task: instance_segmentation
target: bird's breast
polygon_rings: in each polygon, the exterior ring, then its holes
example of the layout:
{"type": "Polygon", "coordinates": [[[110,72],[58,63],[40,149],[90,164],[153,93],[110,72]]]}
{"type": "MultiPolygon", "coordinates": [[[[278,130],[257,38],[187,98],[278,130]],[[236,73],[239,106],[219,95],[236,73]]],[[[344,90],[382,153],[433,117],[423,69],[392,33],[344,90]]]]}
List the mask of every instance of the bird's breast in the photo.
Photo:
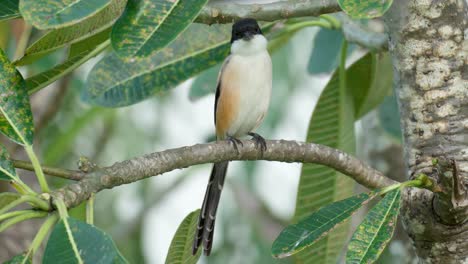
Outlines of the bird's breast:
{"type": "Polygon", "coordinates": [[[236,55],[232,55],[228,64],[223,74],[231,77],[227,81],[226,85],[222,84],[224,80],[221,80],[222,89],[229,89],[228,93],[232,94],[233,98],[237,98],[238,102],[236,103],[237,107],[234,111],[227,133],[229,135],[238,137],[246,134],[252,131],[258,127],[265,116],[270,102],[272,83],[272,66],[270,57],[267,50],[258,54],[246,56],[236,55]]]}

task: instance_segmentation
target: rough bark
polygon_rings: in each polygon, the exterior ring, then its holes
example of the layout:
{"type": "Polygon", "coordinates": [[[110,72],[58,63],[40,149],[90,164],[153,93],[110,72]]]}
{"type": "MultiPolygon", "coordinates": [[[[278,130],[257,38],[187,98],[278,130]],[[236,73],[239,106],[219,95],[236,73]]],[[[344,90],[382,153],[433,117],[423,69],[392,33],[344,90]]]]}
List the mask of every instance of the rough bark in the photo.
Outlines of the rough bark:
{"type": "Polygon", "coordinates": [[[406,229],[414,244],[420,263],[468,263],[468,257],[468,81],[467,52],[468,46],[467,33],[467,4],[465,0],[395,0],[385,19],[387,29],[390,37],[389,48],[393,58],[395,82],[402,122],[405,156],[409,178],[423,172],[437,180],[443,188],[442,192],[436,194],[425,190],[408,188],[403,195],[402,217],[406,229]]]}

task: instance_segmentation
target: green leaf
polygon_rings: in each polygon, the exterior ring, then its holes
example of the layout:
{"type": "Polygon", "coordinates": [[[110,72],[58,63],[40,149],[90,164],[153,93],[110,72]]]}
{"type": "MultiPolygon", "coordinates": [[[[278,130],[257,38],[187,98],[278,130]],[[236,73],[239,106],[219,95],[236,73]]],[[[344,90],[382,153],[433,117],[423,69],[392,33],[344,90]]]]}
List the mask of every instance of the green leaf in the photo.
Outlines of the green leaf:
{"type": "Polygon", "coordinates": [[[110,2],[110,0],[95,0],[91,1],[87,0],[20,0],[19,9],[25,20],[39,29],[46,29],[66,27],[80,22],[92,16],[106,7],[110,2]]]}
{"type": "Polygon", "coordinates": [[[88,85],[81,97],[86,101],[93,104],[111,107],[118,107],[133,104],[148,98],[156,94],[164,92],[185,80],[223,61],[229,52],[230,25],[215,25],[209,26],[198,24],[192,24],[188,29],[166,48],[147,58],[136,61],[124,61],[112,52],[96,64],[88,77],[88,85]]]}
{"type": "Polygon", "coordinates": [[[375,206],[370,211],[362,223],[358,227],[353,235],[348,247],[348,251],[346,257],[346,263],[374,263],[379,257],[392,237],[397,223],[397,218],[399,214],[401,189],[399,188],[386,194],[384,198],[375,206]]]}
{"type": "MultiPolygon", "coordinates": [[[[355,121],[353,99],[349,94],[349,88],[345,86],[340,87],[339,71],[335,71],[319,98],[311,119],[309,125],[307,137],[307,142],[312,142],[325,145],[345,151],[352,154],[355,150],[354,119],[355,121]]],[[[296,204],[296,210],[293,222],[296,222],[323,206],[348,197],[353,194],[355,184],[353,180],[331,168],[325,166],[314,164],[304,164],[302,168],[302,172],[299,183],[296,204]]],[[[344,241],[348,234],[348,222],[337,228],[326,237],[308,249],[295,256],[299,262],[306,263],[336,263],[339,256],[344,245],[344,241]]]]}
{"type": "Polygon", "coordinates": [[[0,210],[4,207],[8,205],[14,201],[20,198],[20,194],[16,193],[7,192],[4,192],[0,193],[0,210]]]}
{"type": "Polygon", "coordinates": [[[348,14],[351,17],[355,19],[360,19],[380,17],[389,9],[393,2],[393,0],[337,0],[342,10],[348,14]]]}
{"type": "Polygon", "coordinates": [[[372,53],[368,53],[352,65],[347,71],[347,85],[351,92],[354,99],[356,121],[361,118],[361,117],[381,104],[385,97],[391,93],[393,82],[393,70],[390,57],[387,53],[378,54],[372,53]]]}
{"type": "Polygon", "coordinates": [[[400,122],[400,115],[397,101],[396,97],[393,92],[392,95],[385,98],[383,102],[379,107],[378,112],[380,123],[385,132],[402,143],[402,136],[400,122]]]}
{"type": "Polygon", "coordinates": [[[196,255],[192,255],[192,248],[193,240],[197,226],[200,210],[196,210],[187,215],[179,226],[174,236],[169,249],[165,263],[168,264],[196,264],[201,254],[201,250],[198,251],[196,255]]]}
{"type": "Polygon", "coordinates": [[[70,228],[70,234],[67,233],[66,226],[63,219],[55,226],[51,234],[46,247],[43,258],[43,263],[56,263],[59,259],[61,264],[73,264],[78,263],[77,257],[74,252],[70,239],[73,239],[75,243],[80,256],[84,263],[100,263],[102,264],[127,263],[115,246],[115,245],[110,236],[99,229],[82,221],[68,217],[66,219],[70,228]]]}
{"type": "Polygon", "coordinates": [[[189,1],[175,0],[133,0],[128,1],[125,13],[118,19],[113,28],[111,36],[112,44],[114,49],[119,56],[124,58],[145,57],[150,55],[166,46],[171,42],[192,23],[208,0],[193,0],[189,1]]]}
{"type": "Polygon", "coordinates": [[[18,255],[9,260],[3,263],[6,264],[32,264],[32,262],[31,257],[27,256],[27,253],[22,253],[24,254],[18,255]],[[27,258],[26,260],[24,259],[27,258]]]}
{"type": "Polygon", "coordinates": [[[336,30],[331,30],[323,28],[317,33],[314,39],[314,45],[313,49],[308,65],[308,69],[309,73],[313,74],[328,73],[333,71],[338,66],[339,62],[339,58],[340,48],[343,41],[343,35],[340,31],[336,30]]]}
{"type": "Polygon", "coordinates": [[[109,44],[110,47],[110,41],[109,39],[110,37],[111,28],[110,28],[105,29],[105,30],[85,39],[75,43],[71,44],[68,57],[69,59],[75,57],[75,56],[79,56],[83,53],[88,53],[92,50],[93,50],[102,43],[103,43],[108,40],[109,40],[109,44]]]}
{"type": "Polygon", "coordinates": [[[71,49],[69,58],[65,62],[54,67],[53,68],[30,77],[26,79],[26,88],[29,94],[36,92],[41,89],[54,82],[65,75],[71,72],[93,57],[100,53],[102,51],[109,46],[109,43],[100,43],[98,46],[91,50],[86,50],[87,48],[91,48],[95,44],[92,40],[87,42],[89,43],[81,45],[75,49],[71,49]]]}
{"type": "Polygon", "coordinates": [[[0,131],[8,137],[19,144],[26,145],[32,145],[33,137],[33,120],[29,102],[29,98],[25,88],[25,82],[21,75],[9,61],[4,52],[0,49],[0,111],[7,122],[3,121],[0,121],[0,131]]]}
{"type": "Polygon", "coordinates": [[[15,169],[12,163],[11,163],[9,154],[5,147],[2,145],[0,145],[0,180],[7,180],[7,181],[16,179],[18,177],[15,169]]]}
{"type": "Polygon", "coordinates": [[[272,252],[275,257],[281,258],[289,256],[303,250],[324,236],[339,224],[346,220],[355,212],[372,198],[376,196],[376,193],[372,192],[370,193],[362,193],[337,202],[332,203],[319,209],[311,215],[301,220],[297,223],[289,226],[284,229],[273,243],[272,252]]]}
{"type": "Polygon", "coordinates": [[[22,58],[15,62],[15,65],[24,65],[29,64],[44,56],[49,54],[54,51],[67,45],[88,39],[96,35],[106,31],[108,35],[113,23],[123,11],[125,7],[126,0],[112,0],[110,4],[96,14],[81,22],[74,25],[50,31],[39,39],[26,49],[25,54],[22,58]]]}
{"type": "Polygon", "coordinates": [[[20,17],[19,9],[18,8],[19,0],[2,0],[1,2],[0,15],[0,21],[5,20],[16,18],[20,17]]]}

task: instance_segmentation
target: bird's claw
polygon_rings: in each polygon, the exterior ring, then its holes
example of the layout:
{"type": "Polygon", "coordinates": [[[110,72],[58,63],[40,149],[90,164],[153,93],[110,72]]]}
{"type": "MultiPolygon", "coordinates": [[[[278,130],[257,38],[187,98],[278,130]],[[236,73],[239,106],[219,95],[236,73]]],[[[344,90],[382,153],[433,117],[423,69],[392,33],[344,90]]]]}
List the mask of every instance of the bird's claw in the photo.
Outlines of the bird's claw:
{"type": "Polygon", "coordinates": [[[266,151],[267,147],[266,142],[264,138],[258,134],[253,132],[251,132],[247,134],[251,136],[252,136],[252,140],[255,142],[256,148],[260,148],[262,154],[266,151]]]}
{"type": "Polygon", "coordinates": [[[238,153],[240,153],[238,146],[239,144],[242,148],[243,146],[243,145],[242,141],[234,137],[230,136],[229,135],[226,139],[231,143],[237,152],[238,153]]]}

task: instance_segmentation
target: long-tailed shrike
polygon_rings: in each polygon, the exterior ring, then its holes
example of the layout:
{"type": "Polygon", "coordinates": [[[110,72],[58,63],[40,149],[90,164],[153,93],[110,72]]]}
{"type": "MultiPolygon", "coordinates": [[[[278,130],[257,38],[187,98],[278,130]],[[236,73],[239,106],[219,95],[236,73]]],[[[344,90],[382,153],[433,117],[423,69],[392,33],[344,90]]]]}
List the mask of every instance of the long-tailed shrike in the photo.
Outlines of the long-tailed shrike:
{"type": "MultiPolygon", "coordinates": [[[[270,56],[267,50],[267,41],[255,19],[241,19],[232,26],[231,53],[225,60],[219,74],[218,79],[214,106],[216,134],[218,140],[229,140],[237,150],[237,146],[242,144],[238,138],[247,135],[252,136],[257,146],[261,148],[262,152],[266,150],[265,140],[259,135],[253,132],[260,124],[266,115],[269,106],[272,84],[272,65],[270,56]]],[[[212,244],[216,213],[228,166],[228,161],[214,164],[209,180],[202,206],[193,245],[193,255],[197,252],[201,244],[205,255],[210,255],[212,244]]]]}

